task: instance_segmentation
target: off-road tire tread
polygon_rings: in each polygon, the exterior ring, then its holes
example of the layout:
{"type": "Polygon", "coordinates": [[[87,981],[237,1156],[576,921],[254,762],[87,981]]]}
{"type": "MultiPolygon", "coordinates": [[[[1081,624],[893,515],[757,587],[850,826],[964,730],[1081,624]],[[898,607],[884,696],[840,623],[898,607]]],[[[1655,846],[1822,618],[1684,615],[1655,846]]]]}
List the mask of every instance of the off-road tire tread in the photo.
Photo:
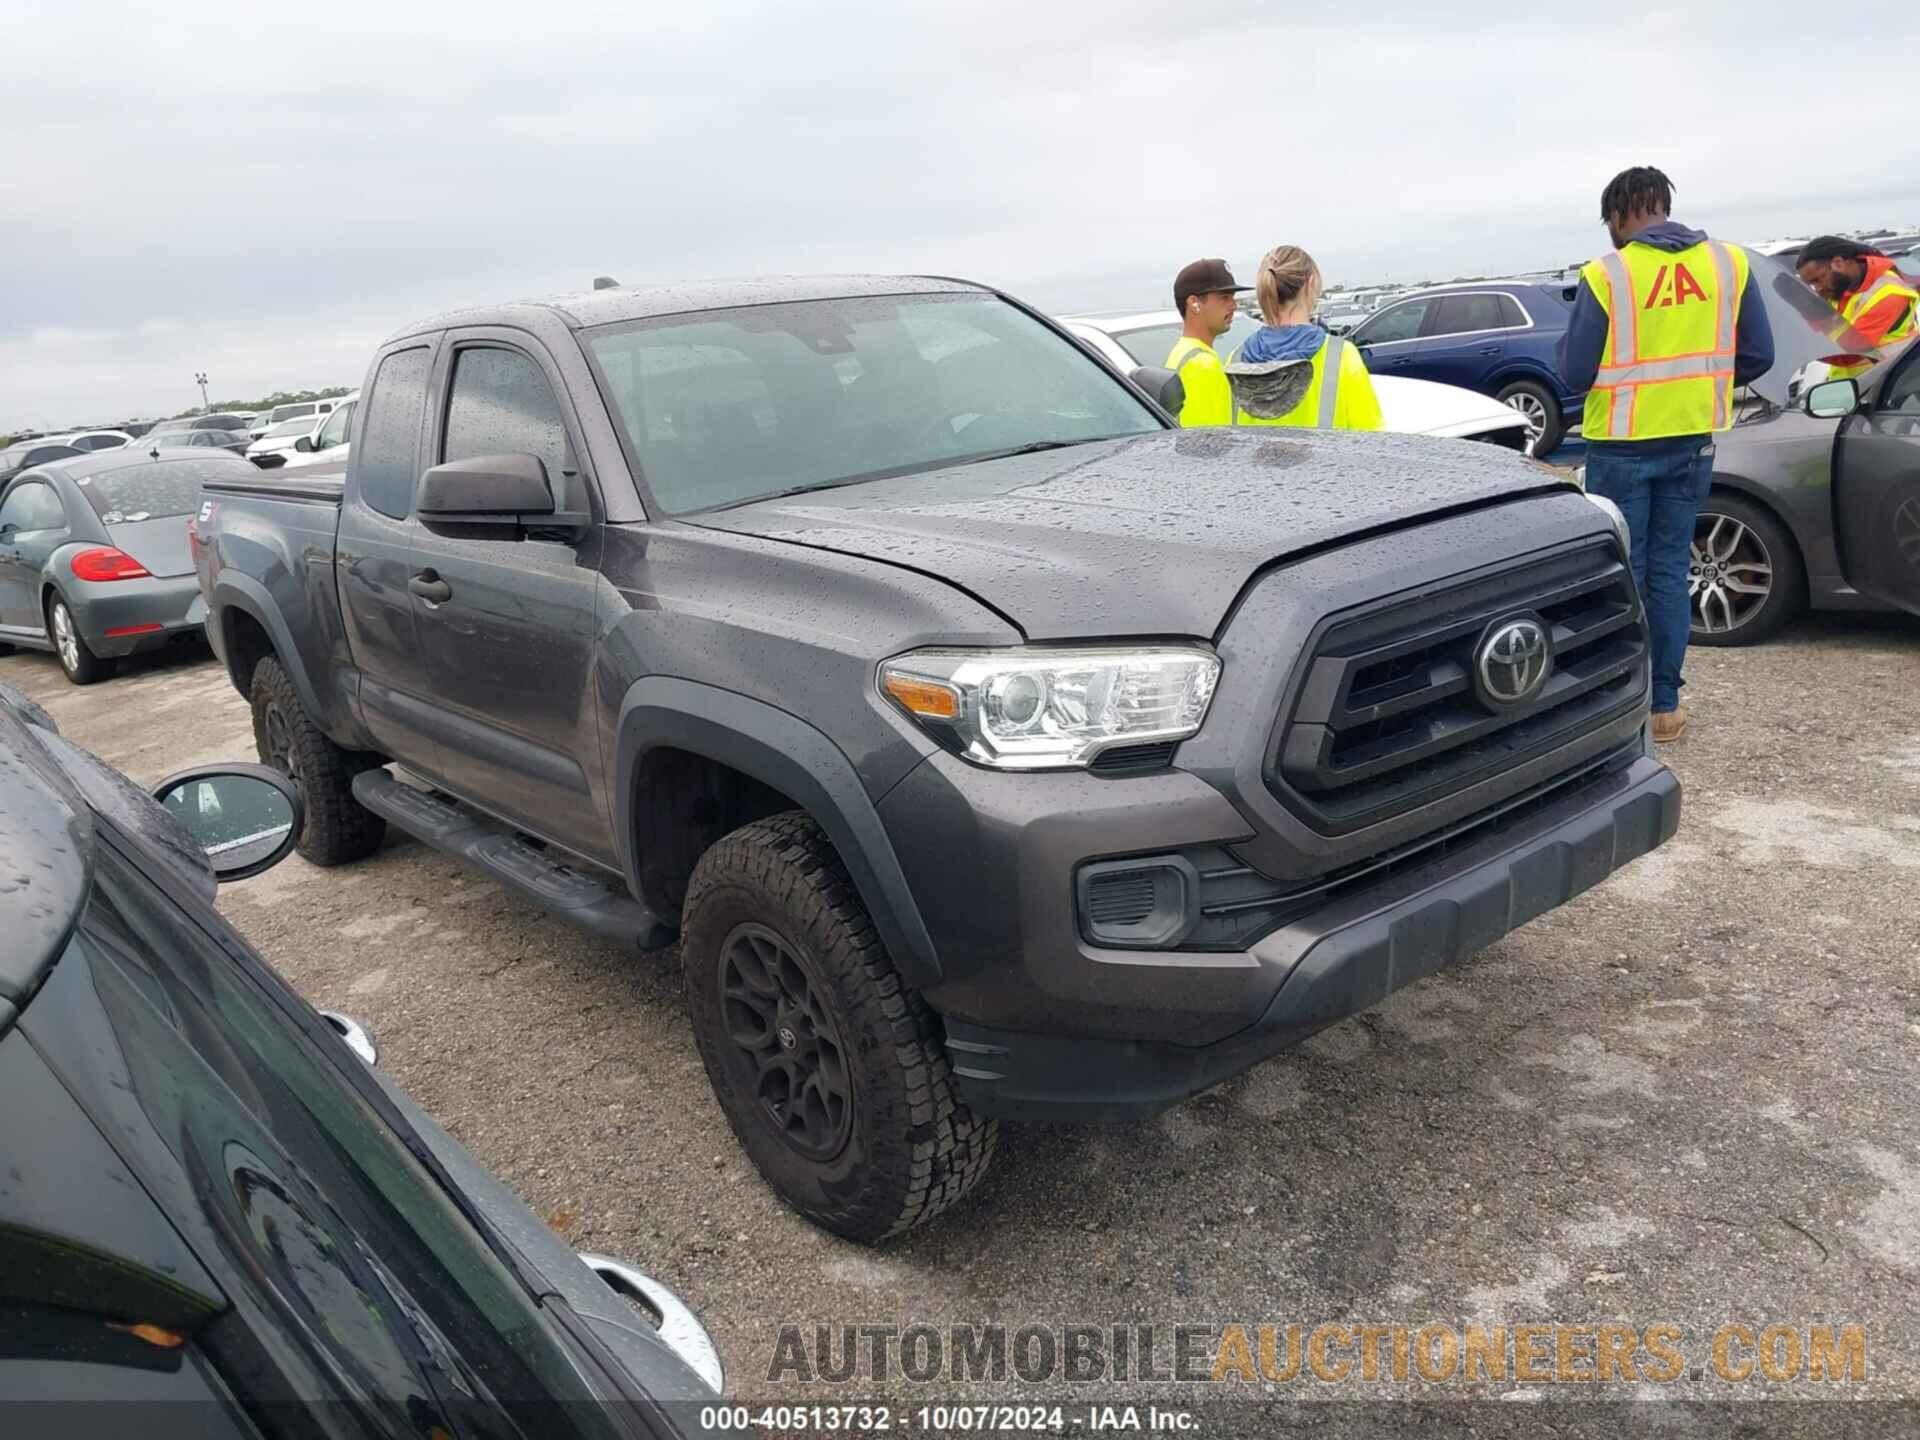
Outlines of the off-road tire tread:
{"type": "MultiPolygon", "coordinates": [[[[850,1047],[868,1026],[889,1038],[900,1090],[911,1122],[903,1133],[875,1134],[868,1181],[853,1204],[829,1210],[784,1200],[819,1225],[850,1239],[871,1242],[895,1236],[930,1220],[960,1202],[985,1177],[998,1144],[998,1121],[974,1114],[958,1095],[936,1017],[919,994],[903,985],[841,860],[818,824],[796,810],[757,821],[723,837],[702,856],[688,888],[682,936],[693,931],[693,917],[711,892],[736,884],[774,897],[802,933],[831,938],[814,956],[851,1004],[852,1013],[835,1016],[850,1047]]],[[[711,983],[712,956],[685,956],[689,986],[711,983]]],[[[709,1035],[696,1035],[711,1076],[721,1073],[709,1035]]],[[[723,1104],[738,1138],[748,1140],[741,1119],[723,1104]]]]}
{"type": "Polygon", "coordinates": [[[249,694],[257,751],[263,764],[271,764],[265,716],[268,704],[277,702],[288,719],[294,748],[298,751],[306,816],[297,852],[311,863],[326,868],[365,858],[377,849],[385,836],[386,820],[361,806],[352,795],[352,777],[383,762],[378,755],[346,750],[327,738],[306,712],[296,688],[276,658],[263,658],[255,668],[249,694]]]}

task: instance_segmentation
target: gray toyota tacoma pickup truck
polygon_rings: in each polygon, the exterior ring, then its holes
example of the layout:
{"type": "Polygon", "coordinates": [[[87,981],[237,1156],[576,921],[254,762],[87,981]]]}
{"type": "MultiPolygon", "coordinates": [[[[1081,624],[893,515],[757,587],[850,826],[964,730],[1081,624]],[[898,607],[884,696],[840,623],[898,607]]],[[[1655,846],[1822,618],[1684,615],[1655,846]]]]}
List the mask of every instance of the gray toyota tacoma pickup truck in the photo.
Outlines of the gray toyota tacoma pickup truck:
{"type": "Polygon", "coordinates": [[[460,857],[599,936],[645,948],[680,940],[691,1024],[728,1121],[774,1190],[822,1227],[869,1241],[929,1220],[980,1182],[1002,1121],[1151,1115],[1484,946],[1666,840],[1678,825],[1678,782],[1649,752],[1647,640],[1617,513],[1520,457],[1466,442],[1292,430],[1179,431],[1150,393],[1165,374],[1123,378],[1054,324],[1000,292],[946,279],[858,278],[620,289],[441,315],[394,335],[371,361],[344,469],[207,481],[193,539],[212,643],[253,712],[260,755],[304,790],[307,859],[328,866],[371,855],[389,825],[460,857]]]}

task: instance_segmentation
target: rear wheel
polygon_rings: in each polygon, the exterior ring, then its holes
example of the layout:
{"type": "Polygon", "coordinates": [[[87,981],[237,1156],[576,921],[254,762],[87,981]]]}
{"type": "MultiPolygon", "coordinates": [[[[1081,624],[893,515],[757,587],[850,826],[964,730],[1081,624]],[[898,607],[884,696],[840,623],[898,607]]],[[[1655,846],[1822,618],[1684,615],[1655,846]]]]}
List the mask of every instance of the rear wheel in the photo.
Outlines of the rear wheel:
{"type": "Polygon", "coordinates": [[[117,668],[117,659],[95,656],[79,632],[74,616],[64,598],[56,593],[49,598],[47,610],[48,632],[54,643],[56,655],[68,680],[75,685],[89,685],[111,677],[117,668]]]}
{"type": "Polygon", "coordinates": [[[1558,402],[1546,387],[1531,381],[1517,381],[1504,386],[1495,397],[1521,414],[1526,421],[1529,439],[1529,454],[1543,459],[1558,447],[1564,436],[1564,427],[1558,402]]]}
{"type": "Polygon", "coordinates": [[[722,838],[702,856],[688,888],[681,946],[693,1026],[711,1082],[732,1129],[767,1182],[783,1200],[814,1223],[852,1240],[874,1242],[926,1222],[963,1198],[986,1173],[997,1143],[997,1122],[977,1116],[959,1099],[936,1019],[918,994],[904,987],[840,859],[820,828],[802,813],[792,812],[750,824],[722,838]]]}
{"type": "Polygon", "coordinates": [[[1792,536],[1771,512],[1742,496],[1715,490],[1699,509],[1691,552],[1688,583],[1691,606],[1690,642],[1697,645],[1740,646],[1758,644],[1772,636],[1806,606],[1804,566],[1792,536]]]}
{"type": "Polygon", "coordinates": [[[363,858],[377,849],[385,835],[386,820],[360,806],[351,793],[353,776],[380,764],[380,757],[342,749],[321,732],[305,711],[299,693],[276,658],[261,659],[254,671],[250,693],[257,752],[262,762],[286,774],[302,793],[306,816],[297,851],[313,865],[332,866],[363,858]]]}

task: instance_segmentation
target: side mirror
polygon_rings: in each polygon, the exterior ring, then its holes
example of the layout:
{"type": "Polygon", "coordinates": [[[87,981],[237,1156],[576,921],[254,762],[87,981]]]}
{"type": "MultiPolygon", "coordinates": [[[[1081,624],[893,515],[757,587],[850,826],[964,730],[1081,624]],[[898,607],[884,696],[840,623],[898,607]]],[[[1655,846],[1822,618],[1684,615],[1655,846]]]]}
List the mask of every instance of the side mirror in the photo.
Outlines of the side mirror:
{"type": "Polygon", "coordinates": [[[295,441],[294,449],[301,453],[310,453],[314,448],[310,437],[302,436],[295,441]]]}
{"type": "Polygon", "coordinates": [[[153,795],[200,844],[219,881],[240,880],[266,871],[284,859],[299,842],[304,822],[304,802],[294,783],[279,772],[263,765],[233,763],[196,768],[167,778],[154,788],[153,795]]]}
{"type": "Polygon", "coordinates": [[[556,508],[542,461],[531,454],[515,453],[483,456],[441,464],[426,471],[419,483],[415,509],[424,522],[509,525],[524,517],[554,516],[556,508]]]}
{"type": "Polygon", "coordinates": [[[1804,408],[1807,414],[1815,418],[1841,418],[1853,413],[1859,406],[1859,391],[1857,382],[1850,378],[1826,381],[1807,389],[1804,398],[1804,408]]]}
{"type": "Polygon", "coordinates": [[[1131,371],[1130,379],[1165,411],[1177,418],[1184,405],[1185,397],[1184,385],[1178,372],[1164,367],[1142,366],[1131,371]]]}

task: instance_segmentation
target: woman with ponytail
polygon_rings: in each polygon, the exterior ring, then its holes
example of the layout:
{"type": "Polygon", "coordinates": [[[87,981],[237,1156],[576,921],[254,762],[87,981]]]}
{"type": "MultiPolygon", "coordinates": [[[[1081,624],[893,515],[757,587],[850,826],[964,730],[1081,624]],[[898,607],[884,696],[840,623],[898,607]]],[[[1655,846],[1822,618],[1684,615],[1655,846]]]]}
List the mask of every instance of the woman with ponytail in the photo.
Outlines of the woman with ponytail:
{"type": "Polygon", "coordinates": [[[1322,290],[1322,277],[1312,257],[1298,246],[1282,245],[1270,251],[1259,264],[1255,290],[1265,325],[1240,347],[1225,368],[1236,401],[1233,424],[1372,430],[1381,429],[1381,414],[1365,362],[1356,346],[1326,332],[1310,320],[1322,290]]]}

